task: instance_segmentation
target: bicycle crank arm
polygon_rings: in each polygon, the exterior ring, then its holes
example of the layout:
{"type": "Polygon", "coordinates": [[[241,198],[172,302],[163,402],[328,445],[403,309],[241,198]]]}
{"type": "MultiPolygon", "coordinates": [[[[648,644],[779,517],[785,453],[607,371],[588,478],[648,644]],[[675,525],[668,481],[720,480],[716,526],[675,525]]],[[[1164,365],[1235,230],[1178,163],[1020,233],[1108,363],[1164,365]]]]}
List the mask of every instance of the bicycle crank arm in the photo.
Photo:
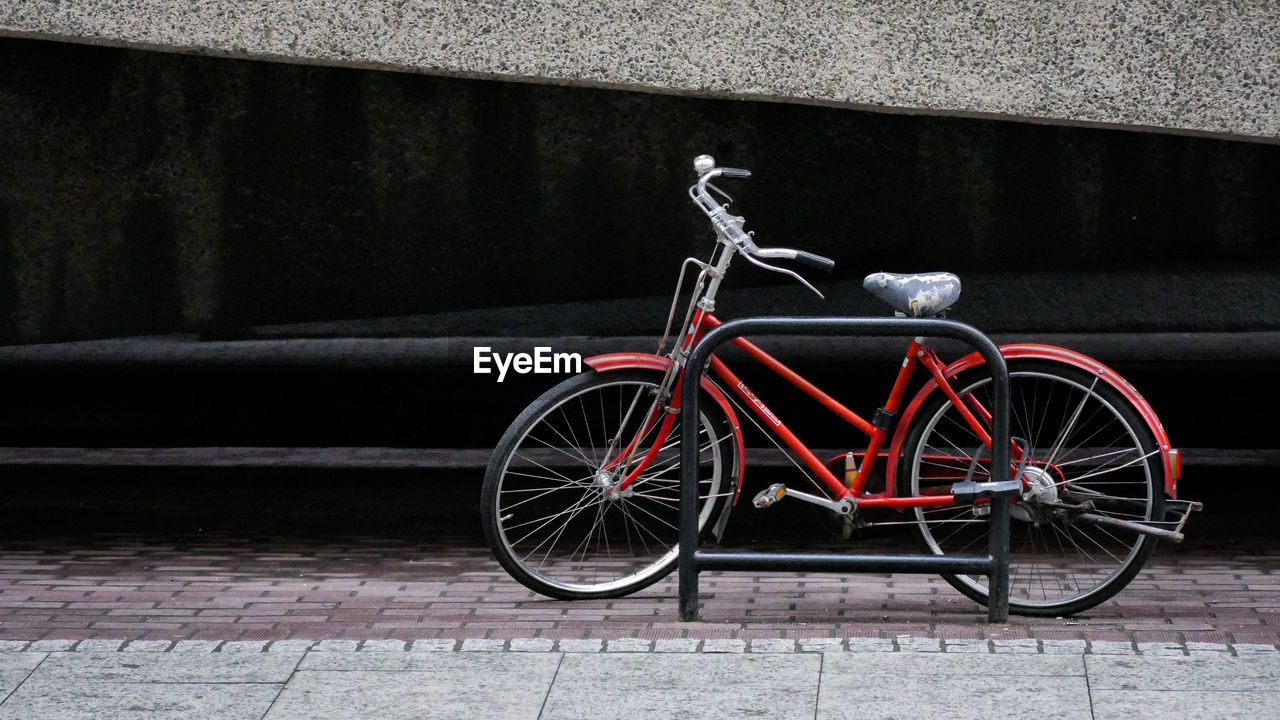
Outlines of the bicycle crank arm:
{"type": "Polygon", "coordinates": [[[1138,522],[1122,520],[1098,514],[1085,512],[1071,517],[1072,521],[1109,527],[1169,540],[1175,543],[1181,543],[1185,537],[1183,533],[1156,527],[1138,522]]]}
{"type": "Polygon", "coordinates": [[[775,483],[756,495],[752,504],[757,508],[767,508],[785,497],[793,497],[799,500],[825,508],[839,515],[845,516],[850,514],[856,509],[856,505],[852,498],[844,498],[840,500],[833,500],[817,495],[789,489],[782,483],[775,483]]]}

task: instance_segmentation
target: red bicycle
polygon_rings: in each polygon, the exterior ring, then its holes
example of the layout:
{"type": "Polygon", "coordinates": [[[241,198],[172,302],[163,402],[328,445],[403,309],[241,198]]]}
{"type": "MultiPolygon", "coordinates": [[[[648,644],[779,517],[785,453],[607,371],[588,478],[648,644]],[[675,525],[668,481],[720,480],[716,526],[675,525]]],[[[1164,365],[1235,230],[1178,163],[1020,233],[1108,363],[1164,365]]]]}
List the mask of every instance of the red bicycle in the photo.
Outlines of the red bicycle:
{"type": "MultiPolygon", "coordinates": [[[[656,353],[616,353],[587,358],[590,370],[552,387],[519,415],[497,444],[483,479],[482,516],[486,537],[498,561],[516,580],[538,593],[561,599],[614,598],[638,591],[670,573],[677,563],[680,456],[680,388],[685,359],[704,332],[721,324],[713,313],[718,289],[735,254],[755,265],[790,276],[821,296],[800,274],[764,261],[787,260],[830,272],[834,261],[799,250],[761,247],[712,192],[729,200],[710,180],[749,177],[749,171],[717,167],[710,156],[699,156],[690,197],[711,221],[718,242],[708,262],[688,257],[681,269],[665,334],[656,353]],[[690,267],[699,269],[678,330],[671,332],[690,267]]],[[[1010,611],[1024,615],[1076,614],[1111,597],[1137,575],[1159,538],[1179,540],[1186,517],[1198,504],[1175,500],[1180,460],[1152,408],[1127,381],[1097,361],[1070,349],[1038,344],[1001,346],[1010,372],[1011,477],[1020,479],[1023,490],[1011,509],[1010,611]]],[[[814,487],[800,491],[776,482],[754,498],[761,509],[788,497],[814,505],[844,528],[906,521],[915,527],[929,553],[955,555],[986,546],[990,507],[985,501],[959,500],[950,488],[965,480],[990,480],[990,379],[977,352],[946,364],[923,337],[909,341],[898,375],[882,407],[866,420],[745,338],[730,342],[869,438],[865,447],[824,463],[714,354],[700,384],[698,525],[704,534],[720,537],[741,489],[746,454],[739,415],[758,418],[757,425],[791,451],[807,471],[814,487]],[[895,509],[907,519],[873,523],[866,515],[874,509],[895,509]],[[907,401],[912,376],[923,368],[928,381],[907,401]]],[[[959,298],[960,280],[949,273],[914,275],[876,273],[867,277],[863,287],[902,315],[937,317],[959,298]]],[[[986,604],[986,577],[955,575],[945,579],[966,596],[986,604]]]]}

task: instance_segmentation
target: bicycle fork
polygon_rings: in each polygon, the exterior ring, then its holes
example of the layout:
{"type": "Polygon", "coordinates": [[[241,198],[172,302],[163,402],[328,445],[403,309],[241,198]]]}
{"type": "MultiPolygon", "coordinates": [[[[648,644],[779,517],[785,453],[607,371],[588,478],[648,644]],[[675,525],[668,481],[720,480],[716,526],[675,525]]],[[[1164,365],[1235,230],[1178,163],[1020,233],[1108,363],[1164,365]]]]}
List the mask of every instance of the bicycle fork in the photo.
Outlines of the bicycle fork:
{"type": "MultiPolygon", "coordinates": [[[[596,481],[602,488],[607,488],[610,498],[625,497],[642,472],[650,465],[667,440],[679,410],[669,402],[670,398],[679,396],[668,389],[674,375],[674,364],[667,372],[659,386],[652,390],[653,399],[644,411],[644,419],[628,444],[614,452],[622,441],[631,417],[638,407],[643,406],[642,393],[638,391],[632,400],[616,435],[609,440],[605,455],[606,459],[597,474],[596,481]],[[652,444],[642,457],[637,461],[636,456],[651,431],[655,431],[652,444]]],[[[677,379],[676,386],[678,394],[679,383],[677,379]]]]}

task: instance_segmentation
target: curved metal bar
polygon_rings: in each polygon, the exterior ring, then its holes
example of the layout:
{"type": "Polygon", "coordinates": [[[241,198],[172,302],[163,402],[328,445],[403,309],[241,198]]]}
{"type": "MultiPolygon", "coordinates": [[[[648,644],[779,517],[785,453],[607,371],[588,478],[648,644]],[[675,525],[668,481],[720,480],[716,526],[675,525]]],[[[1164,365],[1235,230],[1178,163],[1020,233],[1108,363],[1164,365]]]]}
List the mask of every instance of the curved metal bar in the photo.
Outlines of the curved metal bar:
{"type": "MultiPolygon", "coordinates": [[[[944,319],[821,317],[802,318],[758,317],[729,321],[707,333],[694,348],[687,361],[682,389],[681,411],[685,418],[697,418],[700,381],[711,354],[724,342],[742,335],[791,335],[926,336],[951,338],[971,345],[982,355],[993,377],[992,467],[1010,465],[1009,380],[1006,364],[997,346],[985,334],[966,324],[944,319]]],[[[698,572],[701,567],[722,567],[729,563],[738,569],[793,570],[799,556],[754,554],[737,560],[725,559],[725,553],[698,552],[697,499],[697,422],[681,422],[681,498],[679,564],[680,619],[696,620],[698,605],[698,572]]],[[[992,502],[989,557],[967,559],[976,567],[986,567],[989,578],[988,618],[992,622],[1006,622],[1008,613],[1009,511],[1008,502],[992,502]]],[[[803,564],[856,571],[864,567],[899,568],[901,572],[924,571],[935,564],[921,560],[905,560],[898,564],[888,557],[840,555],[806,555],[803,564]]],[[[983,497],[1008,497],[1020,490],[1017,479],[973,484],[963,492],[983,497]]],[[[916,556],[938,560],[936,556],[916,556]]]]}

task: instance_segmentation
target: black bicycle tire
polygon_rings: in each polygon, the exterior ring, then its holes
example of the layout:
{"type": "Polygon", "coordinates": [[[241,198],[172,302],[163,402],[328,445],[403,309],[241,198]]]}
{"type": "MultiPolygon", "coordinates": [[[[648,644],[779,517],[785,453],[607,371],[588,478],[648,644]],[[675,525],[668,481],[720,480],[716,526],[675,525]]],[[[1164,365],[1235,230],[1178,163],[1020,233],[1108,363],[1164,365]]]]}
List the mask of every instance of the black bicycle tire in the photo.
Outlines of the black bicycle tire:
{"type": "MultiPolygon", "coordinates": [[[[531,425],[564,400],[586,391],[594,385],[632,381],[656,383],[663,375],[657,370],[626,369],[601,373],[589,371],[567,379],[546,392],[527,407],[513,422],[496,445],[486,469],[481,496],[481,518],[486,541],[499,564],[516,580],[529,589],[549,597],[565,600],[603,599],[623,597],[648,587],[670,574],[675,568],[677,559],[674,554],[658,568],[641,579],[607,590],[573,590],[545,581],[527,569],[521,561],[513,556],[503,537],[498,508],[498,499],[503,472],[518,442],[527,434],[531,425]]],[[[720,482],[729,485],[736,483],[742,460],[738,455],[736,443],[728,442],[724,446],[727,450],[724,475],[720,482]]],[[[728,421],[718,407],[704,395],[704,402],[700,403],[700,412],[706,420],[719,426],[719,432],[727,436],[731,432],[728,421]]],[[[724,503],[732,502],[732,492],[724,496],[711,498],[713,505],[702,528],[706,533],[724,511],[724,503]]]]}

